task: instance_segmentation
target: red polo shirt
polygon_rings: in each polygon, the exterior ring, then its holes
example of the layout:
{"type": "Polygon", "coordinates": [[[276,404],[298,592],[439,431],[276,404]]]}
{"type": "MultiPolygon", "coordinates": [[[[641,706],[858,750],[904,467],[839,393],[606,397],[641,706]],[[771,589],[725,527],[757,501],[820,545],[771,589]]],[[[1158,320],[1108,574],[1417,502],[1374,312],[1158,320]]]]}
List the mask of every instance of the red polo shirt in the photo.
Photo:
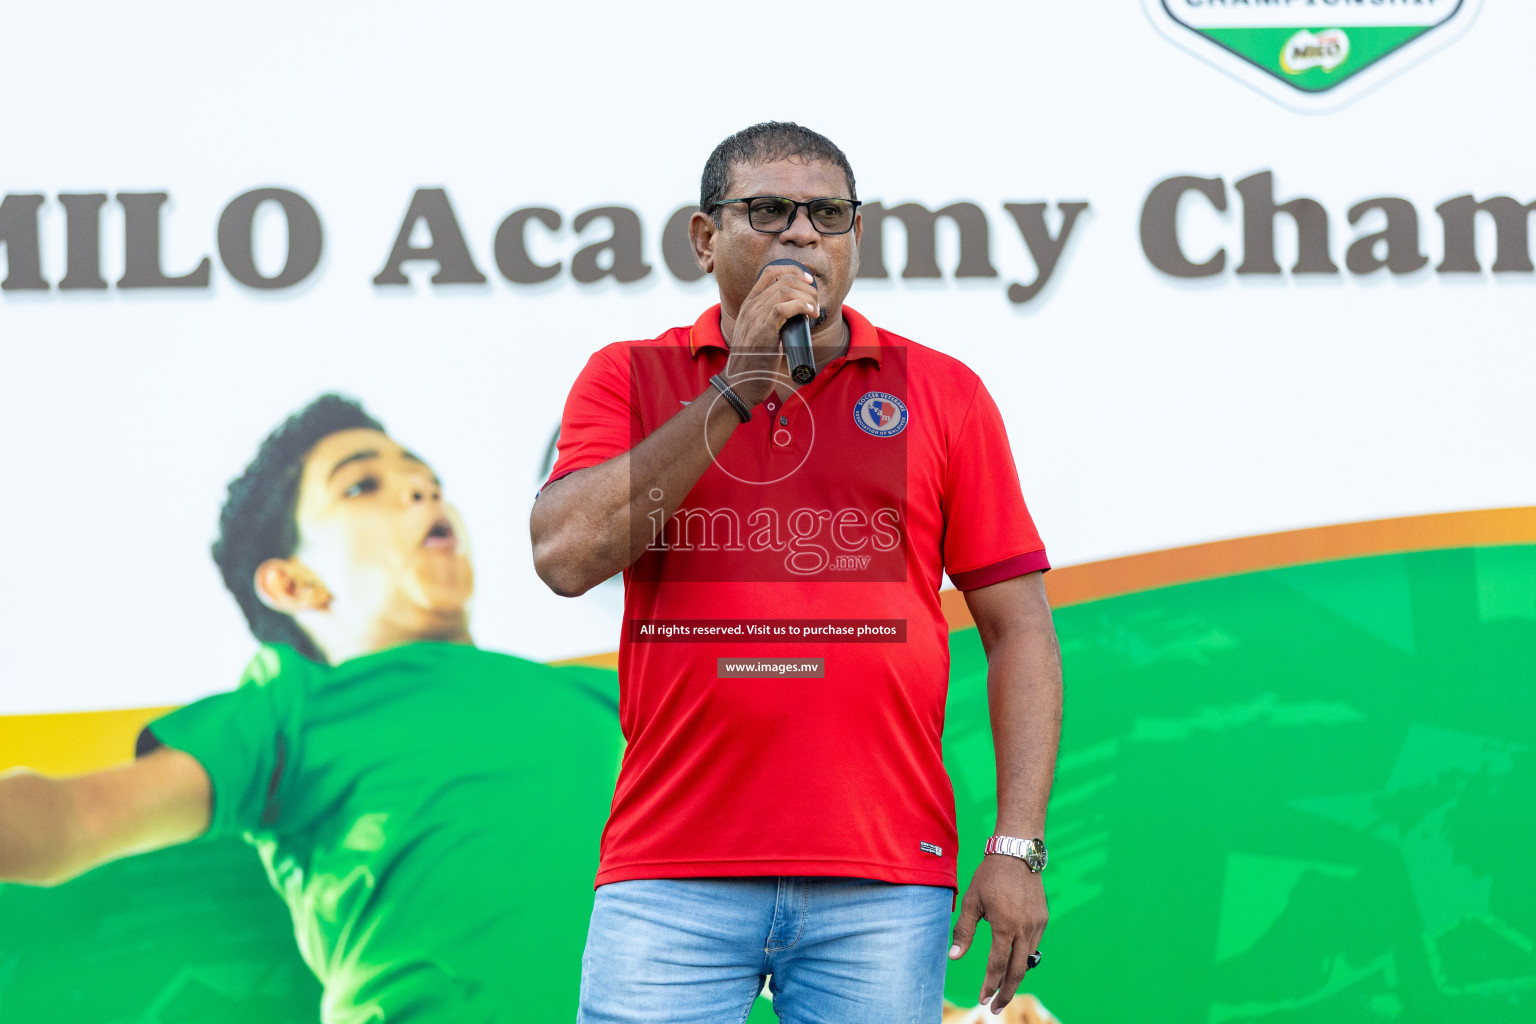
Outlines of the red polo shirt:
{"type": "MultiPolygon", "coordinates": [[[[845,306],[851,347],[791,396],[777,391],[731,437],[669,521],[652,514],[652,547],[625,572],[625,621],[619,652],[622,727],[628,742],[603,843],[597,884],[633,878],[768,875],[833,875],[947,886],[956,885],[954,803],[940,751],[950,658],[938,591],[945,569],[960,589],[975,589],[1050,566],[1024,501],[999,410],[976,374],[955,359],[880,329],[845,306]]],[[[552,481],[626,452],[694,400],[715,401],[708,381],[728,360],[716,305],[689,328],[674,328],[653,341],[614,343],[593,354],[567,398],[552,481]]]]}

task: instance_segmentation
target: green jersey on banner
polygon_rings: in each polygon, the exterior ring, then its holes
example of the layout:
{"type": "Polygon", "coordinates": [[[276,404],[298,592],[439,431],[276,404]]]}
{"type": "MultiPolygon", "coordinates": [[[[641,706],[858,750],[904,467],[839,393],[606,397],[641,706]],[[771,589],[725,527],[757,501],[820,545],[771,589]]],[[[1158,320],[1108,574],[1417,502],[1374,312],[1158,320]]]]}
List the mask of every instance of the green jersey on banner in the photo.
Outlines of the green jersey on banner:
{"type": "Polygon", "coordinates": [[[214,793],[209,838],[241,836],[258,850],[272,883],[289,907],[300,952],[325,987],[321,1018],[328,1024],[361,1024],[366,1021],[507,1021],[569,1018],[573,1012],[599,842],[622,746],[612,672],[553,668],[461,644],[417,643],[360,657],[334,667],[314,664],[286,647],[267,647],[252,661],[239,688],[189,705],[150,724],[154,741],[192,754],[208,772],[214,793]]]}

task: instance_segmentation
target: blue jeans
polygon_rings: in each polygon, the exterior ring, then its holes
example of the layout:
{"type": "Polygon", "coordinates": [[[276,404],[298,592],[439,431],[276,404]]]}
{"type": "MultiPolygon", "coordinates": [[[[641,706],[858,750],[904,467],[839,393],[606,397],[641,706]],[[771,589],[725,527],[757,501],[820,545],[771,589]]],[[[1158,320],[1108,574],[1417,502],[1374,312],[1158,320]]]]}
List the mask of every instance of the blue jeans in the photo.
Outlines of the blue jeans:
{"type": "Polygon", "coordinates": [[[783,1024],[935,1024],[940,1021],[953,889],[846,878],[770,877],[631,880],[598,887],[582,967],[579,1024],[742,1024],[768,975],[775,1010],[783,1024]]]}

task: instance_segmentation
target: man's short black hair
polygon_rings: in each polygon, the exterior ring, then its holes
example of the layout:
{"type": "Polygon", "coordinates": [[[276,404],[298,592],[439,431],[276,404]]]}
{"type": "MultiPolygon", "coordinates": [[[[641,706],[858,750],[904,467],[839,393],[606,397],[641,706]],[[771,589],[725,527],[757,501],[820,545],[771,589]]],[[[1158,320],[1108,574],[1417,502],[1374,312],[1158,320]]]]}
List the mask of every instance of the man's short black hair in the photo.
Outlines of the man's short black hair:
{"type": "Polygon", "coordinates": [[[817,160],[829,162],[841,168],[846,178],[849,199],[857,199],[854,174],[844,152],[827,138],[811,130],[790,122],[763,122],[744,129],[728,137],[718,145],[707,160],[701,180],[700,209],[720,223],[719,209],[715,204],[728,196],[730,170],[736,163],[759,164],[793,157],[806,162],[817,160]]]}
{"type": "Polygon", "coordinates": [[[221,512],[219,535],[210,549],[225,583],[239,605],[257,641],[286,644],[312,660],[324,663],[325,657],[292,617],[263,605],[256,591],[255,577],[258,567],[269,558],[292,557],[299,543],[296,509],[304,460],[320,441],[331,434],[350,429],[384,430],[356,401],[334,394],[324,394],[287,419],[266,438],[243,474],[229,485],[227,498],[221,512]]]}

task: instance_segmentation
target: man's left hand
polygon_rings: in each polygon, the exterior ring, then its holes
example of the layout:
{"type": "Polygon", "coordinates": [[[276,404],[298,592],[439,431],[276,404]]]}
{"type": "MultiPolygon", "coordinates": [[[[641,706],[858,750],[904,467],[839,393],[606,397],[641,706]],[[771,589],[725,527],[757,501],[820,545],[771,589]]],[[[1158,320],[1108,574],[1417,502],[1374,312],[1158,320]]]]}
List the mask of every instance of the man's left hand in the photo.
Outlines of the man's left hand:
{"type": "Polygon", "coordinates": [[[1030,872],[1023,860],[999,854],[988,854],[978,868],[961,902],[961,912],[955,927],[949,956],[952,960],[961,958],[969,949],[979,920],[985,918],[993,932],[986,973],[977,1003],[988,1003],[993,1013],[999,1013],[1014,996],[1027,970],[1027,957],[1036,951],[1048,920],[1048,911],[1041,875],[1030,872]]]}

